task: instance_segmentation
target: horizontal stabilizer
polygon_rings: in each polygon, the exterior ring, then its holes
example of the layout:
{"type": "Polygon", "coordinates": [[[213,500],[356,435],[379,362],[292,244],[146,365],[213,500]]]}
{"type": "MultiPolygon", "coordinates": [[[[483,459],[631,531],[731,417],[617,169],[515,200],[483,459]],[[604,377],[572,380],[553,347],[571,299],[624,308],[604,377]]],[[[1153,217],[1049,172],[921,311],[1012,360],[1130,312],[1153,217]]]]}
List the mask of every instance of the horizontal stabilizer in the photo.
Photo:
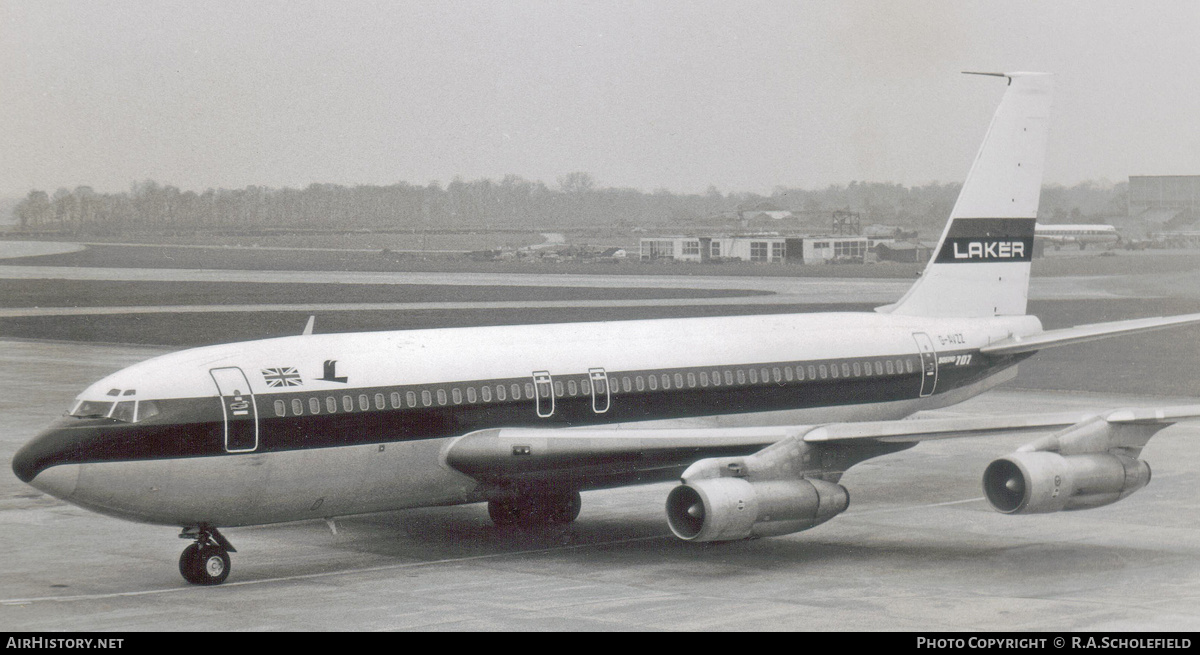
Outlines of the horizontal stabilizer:
{"type": "Polygon", "coordinates": [[[1167,317],[1158,317],[1083,325],[1069,328],[1050,330],[1028,336],[1012,337],[981,348],[981,353],[989,355],[1008,355],[1033,352],[1047,348],[1075,344],[1124,334],[1128,334],[1196,323],[1200,323],[1200,313],[1167,317]]]}

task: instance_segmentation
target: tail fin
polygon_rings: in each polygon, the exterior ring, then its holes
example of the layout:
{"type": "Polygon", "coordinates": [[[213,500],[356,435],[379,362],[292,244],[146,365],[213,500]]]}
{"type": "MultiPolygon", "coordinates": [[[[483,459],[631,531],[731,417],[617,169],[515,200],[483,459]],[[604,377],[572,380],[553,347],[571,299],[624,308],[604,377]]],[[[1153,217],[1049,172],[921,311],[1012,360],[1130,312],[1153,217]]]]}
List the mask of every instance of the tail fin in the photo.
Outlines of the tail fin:
{"type": "Polygon", "coordinates": [[[962,189],[934,254],[921,277],[900,301],[876,311],[905,315],[947,317],[979,317],[1025,314],[1035,226],[1042,181],[1047,125],[1053,86],[1052,76],[1044,73],[1010,73],[997,76],[1008,78],[1008,87],[962,189]]]}

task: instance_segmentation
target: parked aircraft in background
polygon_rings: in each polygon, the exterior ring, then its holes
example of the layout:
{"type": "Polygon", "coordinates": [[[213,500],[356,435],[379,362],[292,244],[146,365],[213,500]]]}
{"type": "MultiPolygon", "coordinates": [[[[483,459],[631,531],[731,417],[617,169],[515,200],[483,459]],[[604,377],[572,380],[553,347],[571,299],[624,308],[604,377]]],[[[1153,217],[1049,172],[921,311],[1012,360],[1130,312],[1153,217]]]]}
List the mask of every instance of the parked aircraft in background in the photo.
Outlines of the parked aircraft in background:
{"type": "Polygon", "coordinates": [[[988,500],[1001,512],[1028,513],[1088,508],[1115,502],[1149,483],[1149,466],[1137,457],[1149,437],[1171,423],[1200,415],[1200,407],[1115,410],[1096,416],[1011,414],[1003,417],[899,420],[920,410],[951,406],[1015,377],[1018,363],[1042,349],[1111,335],[1199,322],[1200,315],[1135,320],[1048,331],[1025,310],[1052,84],[1045,73],[1003,74],[1009,85],[932,258],[922,276],[899,302],[870,313],[828,313],[465,328],[348,334],[312,334],[191,349],[155,358],[112,374],[83,391],[65,416],[25,445],[12,460],[15,474],[38,489],[84,508],[134,521],[177,526],[193,541],[179,558],[180,573],[193,584],[225,581],[234,549],[218,528],[483,501],[497,525],[563,524],[577,518],[582,490],[681,479],[665,503],[670,530],[682,540],[715,541],[793,533],[825,522],[849,506],[841,475],[857,462],[911,447],[922,440],[1025,430],[1060,430],[993,462],[982,475],[988,500]]]}
{"type": "Polygon", "coordinates": [[[1115,244],[1120,242],[1121,238],[1115,226],[1099,224],[1063,224],[1059,225],[1037,224],[1035,228],[1035,243],[1039,242],[1057,248],[1067,244],[1078,245],[1081,250],[1085,249],[1090,244],[1115,244]]]}

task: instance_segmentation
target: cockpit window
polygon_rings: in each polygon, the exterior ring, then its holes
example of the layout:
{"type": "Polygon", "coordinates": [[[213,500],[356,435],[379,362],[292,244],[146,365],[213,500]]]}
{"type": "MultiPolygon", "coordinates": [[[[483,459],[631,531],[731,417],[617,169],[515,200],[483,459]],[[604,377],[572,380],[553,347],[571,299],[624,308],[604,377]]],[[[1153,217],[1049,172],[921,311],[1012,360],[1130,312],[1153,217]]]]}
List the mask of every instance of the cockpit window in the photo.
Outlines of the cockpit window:
{"type": "Polygon", "coordinates": [[[157,415],[161,412],[154,401],[138,401],[137,421],[142,421],[157,415]]]}
{"type": "Polygon", "coordinates": [[[130,423],[143,421],[159,414],[160,410],[156,402],[148,400],[139,401],[129,400],[116,402],[102,401],[80,400],[68,414],[73,417],[80,418],[107,418],[130,423]]]}
{"type": "Polygon", "coordinates": [[[124,401],[116,403],[110,418],[124,422],[134,422],[136,417],[136,401],[124,401]]]}
{"type": "Polygon", "coordinates": [[[107,416],[113,407],[114,403],[109,401],[92,401],[84,400],[79,402],[76,406],[70,413],[71,416],[81,418],[101,418],[107,416]]]}

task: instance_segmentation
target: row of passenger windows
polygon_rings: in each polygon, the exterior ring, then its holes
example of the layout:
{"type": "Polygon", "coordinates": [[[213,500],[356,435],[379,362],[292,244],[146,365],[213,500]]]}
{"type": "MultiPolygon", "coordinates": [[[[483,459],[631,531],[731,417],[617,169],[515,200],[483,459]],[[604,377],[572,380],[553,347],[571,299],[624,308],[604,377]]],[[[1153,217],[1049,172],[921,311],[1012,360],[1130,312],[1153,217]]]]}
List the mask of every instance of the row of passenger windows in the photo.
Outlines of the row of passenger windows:
{"type": "MultiPolygon", "coordinates": [[[[464,391],[459,388],[414,391],[392,392],[386,396],[382,393],[369,394],[344,395],[339,398],[327,395],[324,399],[313,397],[307,398],[307,413],[314,414],[376,410],[422,407],[429,407],[434,405],[461,404],[465,399],[468,403],[500,401],[505,401],[510,397],[514,400],[520,400],[523,396],[531,400],[534,396],[534,384],[530,382],[523,385],[516,383],[509,385],[498,384],[494,386],[468,387],[464,391]]],[[[290,406],[292,416],[306,413],[305,402],[300,399],[291,399],[290,406]]],[[[286,416],[289,404],[282,400],[274,400],[274,409],[277,416],[286,416]]],[[[585,380],[583,384],[586,394],[590,394],[590,388],[585,380]]]]}
{"type": "MultiPolygon", "coordinates": [[[[718,370],[685,373],[611,376],[612,392],[651,391],[690,388],[702,388],[764,383],[783,383],[797,381],[890,375],[914,372],[914,361],[910,357],[898,359],[718,370]]],[[[523,384],[516,383],[429,390],[367,394],[318,397],[274,401],[275,416],[299,415],[424,407],[469,403],[530,399],[535,399],[535,386],[531,381],[523,384]]],[[[588,379],[580,380],[553,380],[555,397],[592,396],[592,386],[588,379]]],[[[608,386],[602,376],[596,383],[596,395],[604,398],[608,386]]],[[[549,392],[542,390],[542,398],[549,392]]]]}

